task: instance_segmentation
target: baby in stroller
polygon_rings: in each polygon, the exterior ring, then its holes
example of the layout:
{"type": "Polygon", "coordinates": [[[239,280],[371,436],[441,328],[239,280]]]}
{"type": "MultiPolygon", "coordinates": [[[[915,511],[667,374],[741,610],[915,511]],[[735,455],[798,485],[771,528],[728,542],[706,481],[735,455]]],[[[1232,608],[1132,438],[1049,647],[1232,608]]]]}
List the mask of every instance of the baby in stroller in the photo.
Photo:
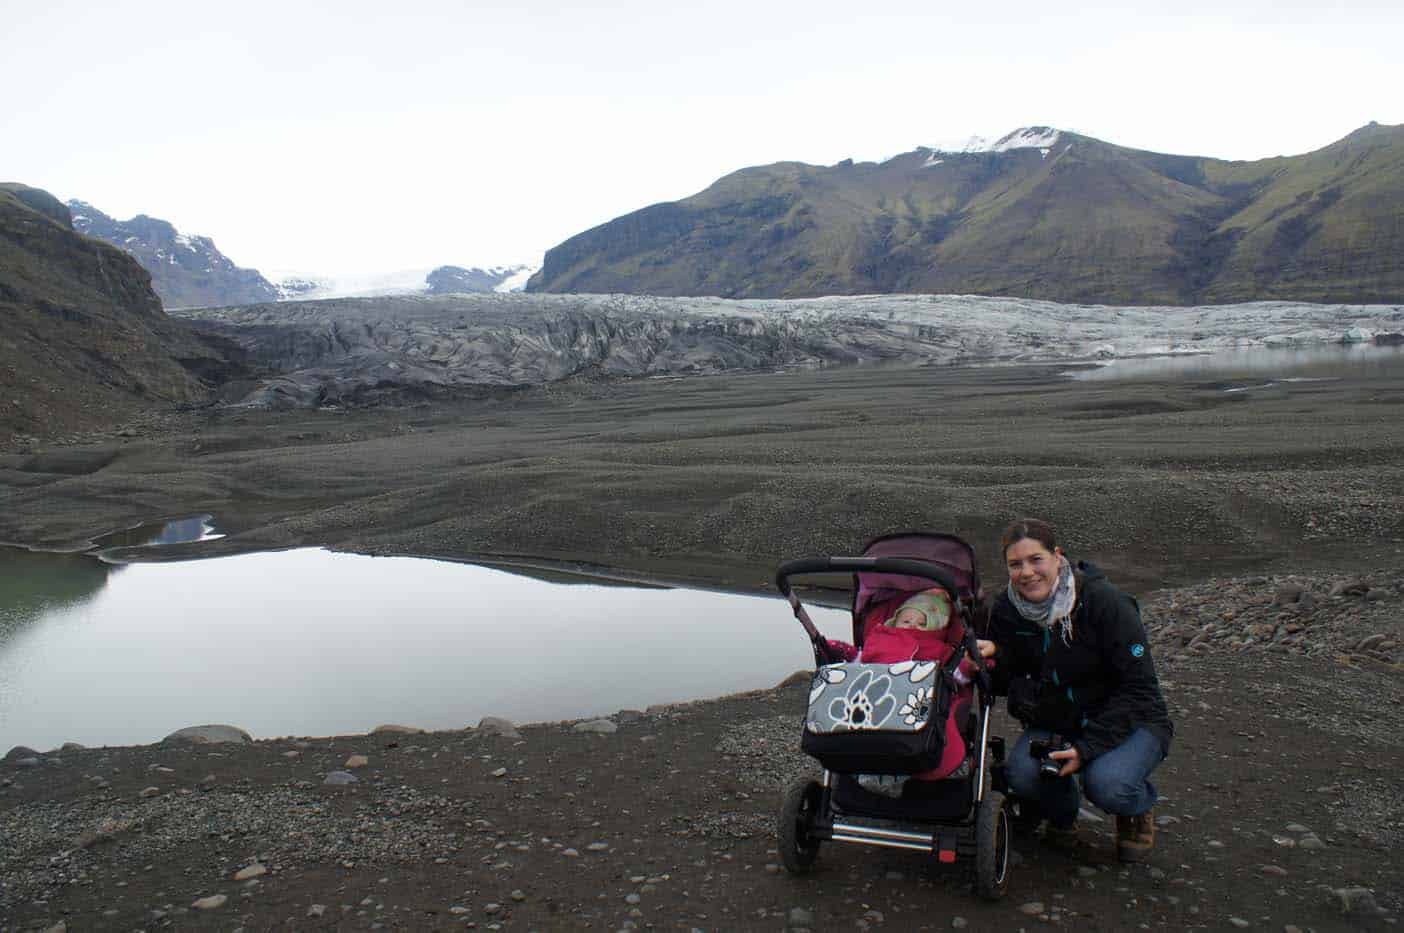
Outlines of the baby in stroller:
{"type": "MultiPolygon", "coordinates": [[[[849,643],[833,639],[826,640],[833,656],[844,661],[887,663],[915,660],[947,663],[966,637],[963,624],[953,616],[951,596],[944,589],[935,587],[912,594],[903,594],[872,604],[863,621],[863,643],[861,651],[849,643]]],[[[865,790],[891,797],[901,797],[907,780],[931,781],[968,776],[965,742],[957,725],[967,715],[974,695],[971,682],[977,669],[968,657],[961,661],[953,676],[960,688],[954,697],[945,726],[946,739],[942,759],[936,768],[913,775],[859,774],[856,779],[865,790]]]]}

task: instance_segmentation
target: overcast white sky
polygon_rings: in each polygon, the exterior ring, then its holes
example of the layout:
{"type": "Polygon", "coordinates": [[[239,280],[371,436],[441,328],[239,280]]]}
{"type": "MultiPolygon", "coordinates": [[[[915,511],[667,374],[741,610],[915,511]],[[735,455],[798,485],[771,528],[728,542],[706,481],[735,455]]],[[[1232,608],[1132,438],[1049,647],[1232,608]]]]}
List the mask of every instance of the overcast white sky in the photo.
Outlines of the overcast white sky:
{"type": "Polygon", "coordinates": [[[62,199],[81,198],[121,220],[140,212],[170,220],[184,232],[210,236],[233,261],[268,272],[340,273],[539,261],[543,251],[571,235],[651,203],[686,197],[737,168],[783,160],[830,164],[845,158],[880,159],[915,148],[1042,123],[1149,150],[1251,159],[1318,149],[1369,121],[1404,124],[1404,3],[1395,0],[1325,3],[1267,0],[1072,2],[779,2],[722,0],[678,6],[646,0],[608,4],[431,2],[142,2],[0,1],[5,55],[0,60],[0,178],[45,188],[62,199]]]}

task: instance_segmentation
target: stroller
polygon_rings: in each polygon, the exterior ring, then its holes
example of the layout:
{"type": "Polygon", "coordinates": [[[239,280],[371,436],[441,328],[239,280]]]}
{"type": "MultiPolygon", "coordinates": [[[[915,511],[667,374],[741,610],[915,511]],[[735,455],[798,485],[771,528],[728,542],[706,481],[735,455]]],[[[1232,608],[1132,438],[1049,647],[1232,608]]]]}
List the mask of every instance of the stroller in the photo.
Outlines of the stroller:
{"type": "Polygon", "coordinates": [[[788,561],[777,570],[776,583],[811,639],[816,665],[800,748],[824,766],[822,779],[800,778],[787,789],[777,832],[781,859],[789,873],[809,872],[824,841],[847,842],[919,851],[935,856],[939,863],[963,863],[971,873],[976,894],[990,901],[1002,898],[1006,888],[1012,822],[1004,794],[989,787],[1004,788],[1004,740],[989,734],[994,695],[975,642],[972,616],[981,589],[973,549],[957,536],[933,533],[901,533],[876,538],[865,546],[860,557],[820,557],[788,561]],[[813,623],[791,585],[790,577],[853,572],[852,610],[854,645],[859,651],[877,606],[939,584],[954,600],[950,625],[962,624],[964,632],[947,662],[842,663],[813,623]],[[858,779],[859,774],[916,775],[934,768],[953,733],[963,740],[968,766],[945,780],[906,780],[898,797],[874,792],[858,779]],[[960,662],[968,656],[976,666],[973,698],[954,678],[960,662]]]}

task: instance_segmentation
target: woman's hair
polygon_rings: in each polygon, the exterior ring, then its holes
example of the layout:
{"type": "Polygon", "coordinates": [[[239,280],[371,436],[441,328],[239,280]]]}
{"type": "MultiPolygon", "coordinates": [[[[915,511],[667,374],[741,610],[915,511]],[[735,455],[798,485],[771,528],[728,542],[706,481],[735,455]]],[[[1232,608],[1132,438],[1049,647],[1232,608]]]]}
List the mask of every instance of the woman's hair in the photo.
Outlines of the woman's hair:
{"type": "Polygon", "coordinates": [[[1032,518],[1024,518],[1011,523],[1005,530],[1001,539],[1001,555],[1006,555],[1009,548],[1020,540],[1033,539],[1040,543],[1051,553],[1057,548],[1055,534],[1052,526],[1043,520],[1032,518]]]}

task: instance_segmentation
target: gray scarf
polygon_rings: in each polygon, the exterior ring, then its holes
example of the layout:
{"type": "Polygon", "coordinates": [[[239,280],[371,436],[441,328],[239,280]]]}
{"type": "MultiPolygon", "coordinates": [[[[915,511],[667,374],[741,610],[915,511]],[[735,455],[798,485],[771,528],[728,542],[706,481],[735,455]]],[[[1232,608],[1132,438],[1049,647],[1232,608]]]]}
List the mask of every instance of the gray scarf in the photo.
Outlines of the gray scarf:
{"type": "Polygon", "coordinates": [[[1050,631],[1056,625],[1064,644],[1071,644],[1071,615],[1076,599],[1076,586],[1072,566],[1066,557],[1060,557],[1060,569],[1057,583],[1052,593],[1045,600],[1035,603],[1024,599],[1015,588],[1012,580],[1008,586],[1008,597],[1022,618],[1050,631]]]}

